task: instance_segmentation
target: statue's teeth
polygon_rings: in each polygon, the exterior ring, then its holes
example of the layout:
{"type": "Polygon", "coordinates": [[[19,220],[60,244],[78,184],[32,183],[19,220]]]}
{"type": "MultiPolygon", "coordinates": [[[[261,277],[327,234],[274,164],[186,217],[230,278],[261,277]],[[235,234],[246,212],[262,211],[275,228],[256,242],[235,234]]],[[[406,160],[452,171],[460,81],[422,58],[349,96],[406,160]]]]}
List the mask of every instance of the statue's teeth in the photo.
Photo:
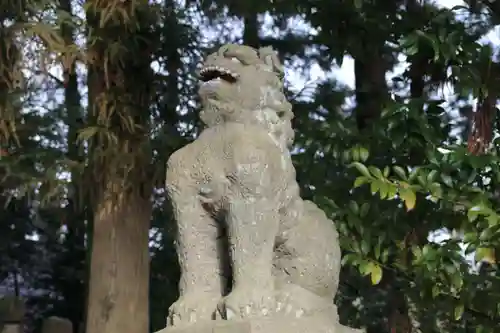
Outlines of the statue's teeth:
{"type": "Polygon", "coordinates": [[[239,75],[230,71],[229,69],[224,68],[220,66],[210,66],[203,68],[200,72],[200,74],[204,74],[211,71],[216,71],[222,74],[229,75],[236,79],[240,76],[239,75]]]}

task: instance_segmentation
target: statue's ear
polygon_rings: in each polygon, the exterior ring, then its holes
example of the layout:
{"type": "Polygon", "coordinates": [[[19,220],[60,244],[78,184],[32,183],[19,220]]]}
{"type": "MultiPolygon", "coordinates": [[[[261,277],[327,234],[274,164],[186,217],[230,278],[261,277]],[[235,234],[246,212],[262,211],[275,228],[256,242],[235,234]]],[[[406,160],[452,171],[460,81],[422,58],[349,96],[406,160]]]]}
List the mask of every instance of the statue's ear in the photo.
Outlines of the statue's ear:
{"type": "Polygon", "coordinates": [[[284,68],[280,62],[276,51],[273,50],[272,47],[268,46],[267,47],[263,47],[259,49],[259,56],[262,61],[281,77],[284,75],[284,68]]]}

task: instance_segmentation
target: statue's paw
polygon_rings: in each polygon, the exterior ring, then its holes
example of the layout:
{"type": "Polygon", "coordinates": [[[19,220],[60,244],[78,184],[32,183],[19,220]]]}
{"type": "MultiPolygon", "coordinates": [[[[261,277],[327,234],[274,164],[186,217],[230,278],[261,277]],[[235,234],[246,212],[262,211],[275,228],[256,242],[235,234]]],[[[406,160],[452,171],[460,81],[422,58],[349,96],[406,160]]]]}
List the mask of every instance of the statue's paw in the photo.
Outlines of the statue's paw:
{"type": "Polygon", "coordinates": [[[182,324],[190,324],[199,321],[214,320],[217,310],[217,306],[221,299],[221,295],[216,293],[212,294],[204,292],[197,293],[192,293],[181,296],[177,301],[170,306],[167,321],[168,326],[178,326],[182,324]]]}
{"type": "Polygon", "coordinates": [[[301,303],[299,300],[287,297],[282,297],[277,299],[276,304],[276,313],[279,315],[283,315],[289,317],[299,318],[305,315],[309,314],[307,310],[301,303]]]}
{"type": "Polygon", "coordinates": [[[276,310],[275,294],[272,288],[261,288],[257,286],[255,287],[242,287],[234,289],[229,295],[225,297],[219,305],[219,310],[223,318],[228,320],[237,318],[260,317],[268,315],[275,312],[276,310]]]}

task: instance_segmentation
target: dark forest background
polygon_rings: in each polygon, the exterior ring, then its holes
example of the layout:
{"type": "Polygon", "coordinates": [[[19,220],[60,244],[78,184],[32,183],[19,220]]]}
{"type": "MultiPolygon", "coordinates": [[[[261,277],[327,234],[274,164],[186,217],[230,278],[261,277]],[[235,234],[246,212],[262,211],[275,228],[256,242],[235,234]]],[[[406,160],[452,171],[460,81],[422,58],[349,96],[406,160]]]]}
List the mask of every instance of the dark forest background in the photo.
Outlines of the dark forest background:
{"type": "Polygon", "coordinates": [[[168,308],[177,296],[178,267],[174,247],[174,226],[163,192],[165,164],[170,154],[195,138],[199,130],[196,71],[205,54],[227,42],[275,47],[286,67],[287,94],[294,107],[296,136],[294,160],[303,197],[314,200],[334,220],[340,233],[344,258],[340,290],[336,298],[342,324],[379,332],[500,332],[500,215],[500,170],[497,101],[500,96],[500,66],[497,47],[485,38],[500,25],[500,2],[469,0],[461,6],[446,8],[424,0],[387,1],[351,0],[253,0],[156,1],[134,0],[2,0],[0,10],[0,295],[17,295],[27,304],[26,331],[38,332],[41,319],[54,315],[70,319],[79,333],[136,333],[148,327],[152,331],[163,329],[168,308]],[[348,86],[337,70],[344,61],[353,61],[355,83],[348,86]],[[105,319],[102,314],[102,295],[109,292],[114,305],[105,319]],[[127,314],[129,304],[134,304],[134,315],[127,314]],[[112,262],[116,271],[107,272],[112,262]]]}

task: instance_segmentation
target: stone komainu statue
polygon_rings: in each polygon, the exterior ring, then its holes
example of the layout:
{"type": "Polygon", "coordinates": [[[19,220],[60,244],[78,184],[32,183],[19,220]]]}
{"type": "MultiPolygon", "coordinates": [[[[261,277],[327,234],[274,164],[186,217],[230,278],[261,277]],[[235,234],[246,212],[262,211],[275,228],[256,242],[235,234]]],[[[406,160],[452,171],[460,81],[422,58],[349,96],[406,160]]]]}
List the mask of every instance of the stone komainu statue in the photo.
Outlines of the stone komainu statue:
{"type": "Polygon", "coordinates": [[[200,116],[206,127],[194,142],[175,152],[168,161],[166,181],[167,191],[178,227],[177,250],[181,269],[180,298],[170,307],[168,320],[170,325],[222,318],[226,319],[262,316],[286,316],[301,317],[318,311],[331,310],[330,316],[336,316],[333,299],[337,290],[341,256],[335,226],[315,204],[301,199],[289,151],[295,134],[291,126],[293,113],[283,91],[283,69],[271,48],[257,49],[239,45],[225,45],[207,58],[200,73],[202,82],[199,91],[203,107],[200,116]]]}

